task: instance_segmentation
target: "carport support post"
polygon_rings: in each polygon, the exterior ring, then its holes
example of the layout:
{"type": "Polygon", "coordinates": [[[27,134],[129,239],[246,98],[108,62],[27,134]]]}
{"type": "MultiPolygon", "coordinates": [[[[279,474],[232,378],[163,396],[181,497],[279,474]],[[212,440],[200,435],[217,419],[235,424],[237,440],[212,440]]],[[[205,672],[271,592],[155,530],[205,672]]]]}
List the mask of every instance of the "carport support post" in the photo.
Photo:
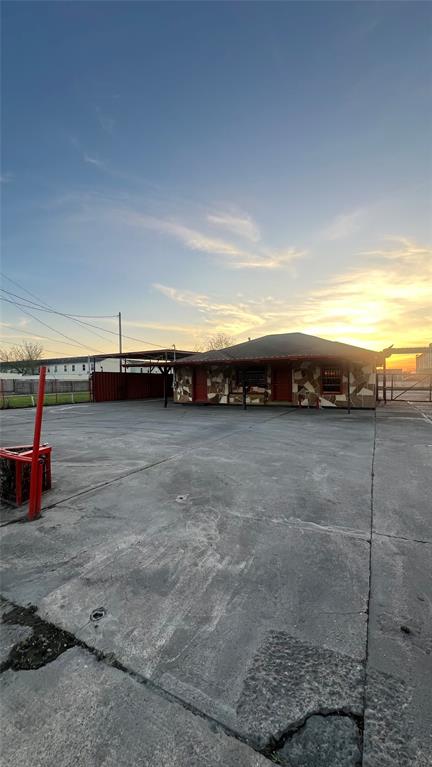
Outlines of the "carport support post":
{"type": "Polygon", "coordinates": [[[243,409],[246,410],[247,408],[247,388],[246,381],[243,381],[243,409]]]}
{"type": "Polygon", "coordinates": [[[42,489],[41,472],[41,467],[39,461],[39,454],[41,431],[43,409],[45,389],[46,367],[42,366],[40,369],[39,377],[38,396],[35,421],[32,456],[30,482],[29,506],[28,517],[30,521],[36,519],[40,513],[40,502],[42,489]]]}
{"type": "Polygon", "coordinates": [[[166,351],[165,353],[165,357],[164,378],[164,408],[167,408],[168,400],[168,364],[167,366],[168,359],[168,355],[166,351]]]}
{"type": "Polygon", "coordinates": [[[386,372],[386,359],[384,356],[383,369],[383,399],[385,404],[387,401],[387,396],[386,387],[387,383],[386,372]]]}
{"type": "Polygon", "coordinates": [[[122,353],[122,329],[121,316],[121,312],[119,312],[118,315],[119,335],[119,356],[120,354],[119,363],[119,371],[122,372],[122,361],[121,357],[122,353]]]}
{"type": "Polygon", "coordinates": [[[349,415],[351,411],[351,397],[350,393],[351,377],[351,367],[349,364],[347,374],[347,409],[349,415]]]}

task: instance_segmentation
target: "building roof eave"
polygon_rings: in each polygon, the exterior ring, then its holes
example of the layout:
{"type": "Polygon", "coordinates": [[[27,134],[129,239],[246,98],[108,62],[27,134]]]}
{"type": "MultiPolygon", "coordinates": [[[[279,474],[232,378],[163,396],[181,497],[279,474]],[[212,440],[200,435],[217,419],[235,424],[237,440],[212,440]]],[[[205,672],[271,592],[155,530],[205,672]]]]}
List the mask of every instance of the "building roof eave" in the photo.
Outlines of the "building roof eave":
{"type": "Polygon", "coordinates": [[[224,358],[191,359],[179,360],[173,363],[173,367],[189,367],[221,365],[228,366],[238,366],[248,364],[266,364],[274,362],[307,361],[342,361],[363,362],[372,361],[376,364],[381,364],[385,356],[380,352],[374,352],[370,351],[358,354],[339,354],[335,355],[321,354],[313,355],[309,354],[301,355],[297,354],[280,356],[280,355],[261,357],[239,358],[234,358],[230,359],[224,358]]]}

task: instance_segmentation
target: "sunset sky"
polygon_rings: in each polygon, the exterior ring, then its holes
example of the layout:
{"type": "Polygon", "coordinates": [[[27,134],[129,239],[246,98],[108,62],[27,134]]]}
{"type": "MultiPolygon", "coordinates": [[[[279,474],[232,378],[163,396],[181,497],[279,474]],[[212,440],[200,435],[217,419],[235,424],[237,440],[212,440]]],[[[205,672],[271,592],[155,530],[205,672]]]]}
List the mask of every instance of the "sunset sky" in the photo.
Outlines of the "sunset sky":
{"type": "MultiPolygon", "coordinates": [[[[302,331],[371,348],[432,342],[431,162],[431,45],[432,5],[428,3],[310,3],[48,3],[4,2],[3,9],[2,273],[15,282],[2,280],[3,298],[20,302],[18,295],[37,302],[17,284],[60,312],[82,315],[112,315],[122,310],[126,349],[143,349],[149,344],[190,348],[206,336],[222,330],[240,341],[273,332],[302,331]]],[[[45,356],[116,350],[116,337],[50,313],[2,302],[3,345],[42,335],[45,356]]],[[[88,321],[115,332],[116,320],[112,317],[88,321]]]]}

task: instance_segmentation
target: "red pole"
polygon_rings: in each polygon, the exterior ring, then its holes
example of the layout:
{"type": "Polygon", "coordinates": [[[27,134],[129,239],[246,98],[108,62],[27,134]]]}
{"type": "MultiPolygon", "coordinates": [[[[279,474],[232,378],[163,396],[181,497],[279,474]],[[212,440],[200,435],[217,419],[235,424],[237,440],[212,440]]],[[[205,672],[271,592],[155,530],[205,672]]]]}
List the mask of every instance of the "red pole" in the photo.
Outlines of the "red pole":
{"type": "Polygon", "coordinates": [[[39,462],[39,453],[41,432],[45,387],[46,367],[41,366],[39,376],[38,396],[35,420],[33,446],[31,468],[29,506],[28,517],[30,521],[36,519],[40,513],[40,503],[42,488],[42,484],[39,480],[40,469],[39,462]]]}

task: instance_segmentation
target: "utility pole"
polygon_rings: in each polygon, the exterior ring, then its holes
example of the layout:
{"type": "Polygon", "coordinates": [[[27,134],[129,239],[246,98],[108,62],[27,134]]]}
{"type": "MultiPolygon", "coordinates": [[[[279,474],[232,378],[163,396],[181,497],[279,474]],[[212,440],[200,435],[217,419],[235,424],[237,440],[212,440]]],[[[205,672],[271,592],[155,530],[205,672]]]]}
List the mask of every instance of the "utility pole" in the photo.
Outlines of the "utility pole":
{"type": "MultiPolygon", "coordinates": [[[[121,316],[121,312],[118,313],[119,333],[119,353],[121,356],[122,352],[122,329],[121,316]]],[[[119,361],[119,371],[122,372],[122,360],[120,356],[119,361]]]]}

